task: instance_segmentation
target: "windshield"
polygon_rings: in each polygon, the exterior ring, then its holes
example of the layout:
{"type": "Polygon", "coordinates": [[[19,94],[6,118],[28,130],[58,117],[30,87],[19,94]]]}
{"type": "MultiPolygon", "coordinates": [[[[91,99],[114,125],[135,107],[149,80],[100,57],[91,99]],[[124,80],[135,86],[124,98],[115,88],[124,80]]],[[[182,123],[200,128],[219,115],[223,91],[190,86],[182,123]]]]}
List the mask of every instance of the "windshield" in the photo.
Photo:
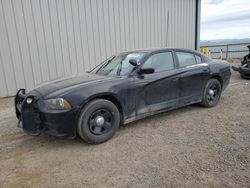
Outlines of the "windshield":
{"type": "Polygon", "coordinates": [[[131,59],[135,59],[138,63],[140,61],[144,54],[144,53],[139,52],[141,53],[124,53],[117,56],[113,56],[113,57],[108,59],[102,64],[93,69],[91,72],[92,73],[106,75],[114,75],[121,76],[128,75],[134,68],[134,66],[129,63],[130,58],[131,59]]]}

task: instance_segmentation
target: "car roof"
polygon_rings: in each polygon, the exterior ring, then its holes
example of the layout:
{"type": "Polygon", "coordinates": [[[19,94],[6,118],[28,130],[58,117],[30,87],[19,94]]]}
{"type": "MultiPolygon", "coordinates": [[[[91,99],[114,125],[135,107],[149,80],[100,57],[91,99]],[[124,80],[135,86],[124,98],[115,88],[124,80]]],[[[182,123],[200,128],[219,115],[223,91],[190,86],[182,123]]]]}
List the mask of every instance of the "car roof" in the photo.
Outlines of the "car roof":
{"type": "Polygon", "coordinates": [[[124,52],[125,53],[141,53],[139,52],[144,53],[142,52],[146,53],[150,53],[166,50],[172,50],[177,51],[179,50],[188,52],[200,54],[198,51],[190,50],[192,49],[182,48],[170,48],[162,47],[160,48],[152,48],[138,49],[130,51],[124,52]]]}

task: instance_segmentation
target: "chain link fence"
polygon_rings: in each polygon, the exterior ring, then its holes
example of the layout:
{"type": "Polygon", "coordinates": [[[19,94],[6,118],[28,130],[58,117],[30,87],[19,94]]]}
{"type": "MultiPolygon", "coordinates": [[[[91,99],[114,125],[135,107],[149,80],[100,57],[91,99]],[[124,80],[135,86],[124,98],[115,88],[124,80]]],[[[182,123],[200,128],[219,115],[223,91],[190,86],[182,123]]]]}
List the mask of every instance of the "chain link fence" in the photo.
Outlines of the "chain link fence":
{"type": "Polygon", "coordinates": [[[247,43],[241,43],[227,44],[209,45],[201,45],[201,47],[202,49],[207,48],[209,52],[208,51],[208,56],[209,56],[213,59],[220,59],[221,57],[221,49],[222,51],[222,58],[224,59],[233,58],[242,59],[245,55],[249,53],[249,51],[247,47],[246,46],[250,44],[249,42],[247,43]]]}

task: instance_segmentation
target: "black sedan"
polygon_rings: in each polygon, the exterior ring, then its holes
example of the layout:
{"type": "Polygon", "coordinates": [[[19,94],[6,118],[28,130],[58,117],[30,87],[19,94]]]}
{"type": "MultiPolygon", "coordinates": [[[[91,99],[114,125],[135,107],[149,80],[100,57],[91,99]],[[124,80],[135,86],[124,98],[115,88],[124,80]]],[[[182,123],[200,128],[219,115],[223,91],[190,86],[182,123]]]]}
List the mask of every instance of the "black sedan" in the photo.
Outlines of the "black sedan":
{"type": "Polygon", "coordinates": [[[228,86],[231,74],[229,64],[224,62],[215,62],[195,51],[184,49],[176,49],[163,48],[159,49],[151,49],[131,51],[122,53],[116,56],[112,56],[88,73],[52,82],[41,86],[25,94],[25,89],[20,89],[17,93],[15,99],[16,116],[19,120],[18,124],[26,132],[32,135],[38,135],[43,132],[47,133],[54,136],[74,138],[77,134],[85,141],[89,143],[100,143],[106,141],[112,137],[118,129],[121,124],[125,124],[155,114],[195,103],[199,103],[204,106],[209,107],[216,106],[220,98],[222,91],[228,86]]]}

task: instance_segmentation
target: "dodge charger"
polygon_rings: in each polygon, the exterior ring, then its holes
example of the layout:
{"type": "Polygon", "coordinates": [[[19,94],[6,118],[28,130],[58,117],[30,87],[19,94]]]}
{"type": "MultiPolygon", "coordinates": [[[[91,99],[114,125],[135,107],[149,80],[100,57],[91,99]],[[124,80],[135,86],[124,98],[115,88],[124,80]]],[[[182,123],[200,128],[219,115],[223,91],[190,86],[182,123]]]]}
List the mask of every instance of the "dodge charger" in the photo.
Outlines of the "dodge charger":
{"type": "Polygon", "coordinates": [[[213,107],[218,104],[222,91],[228,86],[231,74],[229,64],[225,62],[215,61],[195,51],[186,49],[158,48],[156,49],[146,49],[124,52],[109,58],[87,73],[77,75],[53,81],[42,85],[26,93],[25,89],[20,89],[15,96],[15,102],[16,116],[18,119],[18,125],[27,133],[33,135],[38,135],[45,133],[59,137],[75,138],[77,135],[87,143],[96,144],[104,142],[113,137],[121,124],[126,124],[161,112],[170,110],[196,103],[206,107],[213,107]]]}

